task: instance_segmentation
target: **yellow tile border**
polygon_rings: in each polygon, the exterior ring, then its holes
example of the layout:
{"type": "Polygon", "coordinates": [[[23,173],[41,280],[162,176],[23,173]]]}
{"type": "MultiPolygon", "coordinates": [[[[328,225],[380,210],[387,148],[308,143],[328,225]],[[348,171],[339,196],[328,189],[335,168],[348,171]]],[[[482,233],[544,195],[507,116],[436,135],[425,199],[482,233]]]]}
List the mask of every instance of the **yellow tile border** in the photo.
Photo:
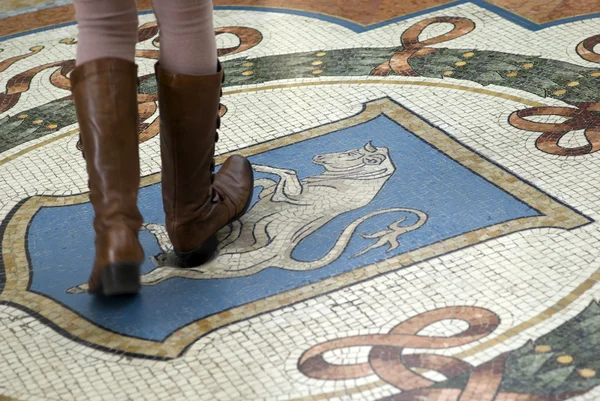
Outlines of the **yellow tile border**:
{"type": "MultiPolygon", "coordinates": [[[[461,145],[446,134],[432,126],[388,98],[368,102],[360,113],[346,119],[240,150],[236,153],[248,156],[360,124],[384,114],[451,158],[537,210],[544,215],[517,219],[468,233],[327,279],[307,286],[299,288],[227,310],[181,327],[161,342],[128,337],[101,328],[50,298],[28,291],[29,279],[29,266],[25,246],[26,231],[30,222],[41,207],[54,207],[88,202],[88,195],[84,194],[62,197],[34,196],[21,205],[6,226],[2,243],[2,249],[6,273],[6,283],[4,291],[0,295],[0,302],[15,304],[50,322],[64,334],[90,345],[142,357],[176,358],[182,354],[188,346],[204,335],[223,326],[342,288],[360,281],[489,239],[526,229],[540,227],[552,227],[570,229],[589,224],[591,220],[556,201],[545,194],[461,145]]],[[[160,174],[154,174],[143,178],[141,186],[147,186],[159,182],[160,174]]],[[[217,163],[222,163],[228,155],[222,155],[217,158],[217,163]]]]}
{"type": "Polygon", "coordinates": [[[58,135],[25,148],[15,153],[0,160],[0,166],[18,158],[19,157],[34,150],[64,138],[70,136],[79,132],[78,128],[58,135]]]}
{"type": "Polygon", "coordinates": [[[545,106],[545,104],[518,96],[483,88],[469,86],[444,82],[441,80],[437,82],[400,79],[365,79],[333,80],[317,79],[317,80],[305,82],[275,84],[250,88],[242,88],[228,91],[224,91],[224,95],[232,95],[236,94],[278,89],[315,86],[336,85],[355,85],[360,84],[365,85],[369,84],[384,85],[424,86],[427,87],[437,87],[457,90],[486,95],[520,103],[533,107],[540,107],[545,106]]]}

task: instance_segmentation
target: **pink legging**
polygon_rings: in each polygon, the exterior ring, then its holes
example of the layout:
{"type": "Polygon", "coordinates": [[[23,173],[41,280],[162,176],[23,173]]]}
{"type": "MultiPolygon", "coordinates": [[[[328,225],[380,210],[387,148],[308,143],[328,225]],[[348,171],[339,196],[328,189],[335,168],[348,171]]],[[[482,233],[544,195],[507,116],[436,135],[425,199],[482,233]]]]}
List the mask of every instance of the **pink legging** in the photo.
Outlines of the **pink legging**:
{"type": "MultiPolygon", "coordinates": [[[[213,16],[212,0],[153,0],[152,5],[158,22],[160,33],[160,59],[161,67],[172,72],[191,75],[203,75],[215,73],[217,68],[217,55],[212,16],[213,16]]],[[[74,0],[79,32],[76,60],[77,65],[100,58],[111,57],[134,61],[137,39],[138,17],[136,0],[74,0]]]]}

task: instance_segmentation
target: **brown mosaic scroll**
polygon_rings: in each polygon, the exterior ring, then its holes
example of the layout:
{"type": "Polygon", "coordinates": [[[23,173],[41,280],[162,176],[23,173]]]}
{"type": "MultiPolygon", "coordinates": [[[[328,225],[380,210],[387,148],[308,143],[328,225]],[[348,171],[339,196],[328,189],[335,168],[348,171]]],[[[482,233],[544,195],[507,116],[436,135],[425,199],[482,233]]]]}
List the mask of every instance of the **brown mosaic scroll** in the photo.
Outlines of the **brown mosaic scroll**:
{"type": "MultiPolygon", "coordinates": [[[[40,72],[49,68],[60,67],[50,76],[50,82],[55,86],[61,89],[70,90],[70,82],[67,76],[75,67],[75,60],[70,60],[60,61],[46,64],[32,68],[13,77],[8,81],[5,92],[0,94],[0,113],[7,111],[15,105],[20,98],[21,94],[29,90],[33,78],[40,72]]],[[[37,46],[30,49],[30,53],[8,59],[0,62],[0,73],[16,62],[39,52],[43,49],[43,46],[37,46]]],[[[138,40],[140,41],[148,39],[155,35],[158,30],[154,21],[143,25],[139,28],[138,35],[138,40]]],[[[65,38],[59,42],[67,45],[73,45],[78,42],[72,38],[65,38]]],[[[148,52],[156,52],[155,56],[158,58],[158,51],[150,50],[148,52]]]]}
{"type": "Polygon", "coordinates": [[[596,45],[600,44],[600,34],[598,35],[592,36],[584,40],[578,44],[576,49],[579,56],[586,60],[591,62],[600,63],[600,54],[596,53],[594,49],[596,45]]]}
{"type": "Polygon", "coordinates": [[[30,47],[30,52],[28,53],[17,56],[12,57],[2,61],[0,61],[0,72],[4,71],[16,62],[31,56],[40,52],[44,47],[45,46],[35,46],[31,48],[30,47]]]}
{"type": "MultiPolygon", "coordinates": [[[[215,34],[216,36],[227,33],[235,34],[241,42],[238,45],[227,48],[216,49],[219,57],[242,52],[254,47],[262,41],[262,34],[256,29],[245,27],[234,26],[232,27],[224,27],[215,29],[215,34]]],[[[139,42],[149,39],[158,32],[155,20],[140,27],[139,42]],[[143,28],[144,34],[141,33],[143,28]]],[[[144,49],[136,51],[136,57],[141,57],[155,59],[159,59],[159,51],[155,50],[147,50],[144,49]]],[[[158,37],[153,40],[153,46],[160,47],[160,38],[158,37]]]]}
{"type": "Polygon", "coordinates": [[[395,387],[405,390],[431,386],[434,382],[411,370],[411,367],[437,371],[446,375],[453,373],[457,375],[471,369],[471,365],[455,358],[438,355],[413,354],[405,361],[402,354],[405,348],[436,349],[444,349],[466,345],[490,335],[498,326],[501,321],[497,315],[483,308],[463,306],[443,308],[423,313],[398,324],[387,334],[361,335],[331,340],[314,346],[304,353],[299,360],[299,370],[308,377],[325,380],[342,380],[362,378],[374,374],[395,387]],[[331,364],[324,359],[324,354],[330,351],[359,346],[372,346],[367,362],[345,365],[331,364]],[[466,330],[449,337],[423,336],[417,334],[427,326],[448,319],[458,319],[470,324],[466,330]]]}
{"type": "Polygon", "coordinates": [[[471,21],[465,18],[457,17],[435,17],[423,20],[413,25],[403,32],[401,36],[402,49],[393,55],[390,60],[383,63],[371,71],[370,75],[379,76],[387,76],[393,71],[396,75],[409,76],[418,76],[418,73],[410,66],[409,61],[413,58],[419,57],[436,51],[436,49],[427,47],[436,44],[452,40],[467,34],[475,28],[475,24],[471,21]],[[441,35],[423,41],[419,41],[419,35],[429,26],[438,23],[449,23],[453,25],[452,30],[441,35]]]}
{"type": "Polygon", "coordinates": [[[63,63],[60,68],[53,72],[50,78],[50,81],[55,87],[66,90],[70,90],[71,87],[69,78],[67,78],[67,74],[69,74],[75,67],[75,60],[70,60],[63,63]]]}
{"type": "Polygon", "coordinates": [[[579,109],[564,107],[536,107],[515,111],[509,117],[509,123],[513,126],[520,129],[535,132],[542,132],[542,135],[538,137],[535,144],[538,149],[549,154],[564,156],[579,156],[589,154],[600,150],[600,103],[581,103],[579,109]],[[584,135],[588,143],[580,147],[568,148],[564,147],[559,144],[560,139],[566,134],[575,130],[584,130],[584,135]],[[543,116],[541,115],[566,117],[569,119],[561,123],[544,123],[527,120],[526,117],[533,116],[543,116]]]}
{"type": "MultiPolygon", "coordinates": [[[[51,84],[60,89],[71,90],[70,81],[67,76],[75,67],[75,60],[71,59],[42,65],[16,75],[8,81],[6,92],[0,94],[0,114],[15,106],[20,98],[21,94],[29,90],[33,78],[40,72],[46,69],[59,67],[50,77],[51,84]]],[[[144,142],[156,136],[159,131],[158,118],[149,123],[144,122],[155,113],[157,108],[156,104],[157,94],[138,94],[139,126],[139,141],[144,142]]],[[[250,49],[262,41],[262,35],[258,30],[251,28],[234,26],[215,29],[215,35],[227,33],[235,34],[240,40],[239,45],[219,50],[219,55],[235,54],[250,49]]],[[[156,20],[141,25],[138,30],[138,42],[143,42],[156,36],[159,30],[156,20]]],[[[42,50],[44,46],[37,46],[30,49],[30,53],[10,58],[0,62],[0,73],[13,64],[42,50]]],[[[158,59],[160,54],[159,50],[147,49],[138,49],[135,57],[158,59]]],[[[73,38],[65,38],[59,41],[65,45],[74,45],[78,42],[73,38]]],[[[159,37],[152,42],[155,46],[159,47],[159,37]]],[[[220,115],[225,114],[225,108],[221,106],[220,115]]],[[[79,140],[76,145],[78,149],[83,150],[79,140]]]]}
{"type": "Polygon", "coordinates": [[[239,53],[250,49],[259,44],[262,40],[262,34],[258,30],[247,27],[234,26],[232,27],[224,27],[215,29],[216,36],[227,33],[231,33],[238,37],[240,41],[239,45],[227,48],[218,49],[218,56],[220,57],[239,53]]]}
{"type": "MultiPolygon", "coordinates": [[[[21,94],[29,90],[32,79],[40,72],[48,68],[57,67],[61,67],[62,71],[61,74],[67,74],[74,66],[71,59],[67,61],[62,61],[45,64],[31,69],[21,73],[9,79],[6,86],[7,90],[3,93],[0,93],[0,114],[10,109],[17,103],[20,98],[21,94]]],[[[52,82],[55,83],[56,79],[52,82]]]]}
{"type": "Polygon", "coordinates": [[[156,94],[137,94],[138,106],[138,112],[139,124],[138,128],[139,136],[139,143],[144,142],[158,134],[159,130],[159,120],[157,118],[149,124],[144,121],[149,118],[156,112],[157,108],[156,102],[158,98],[156,94]]]}
{"type": "MultiPolygon", "coordinates": [[[[529,131],[543,133],[537,139],[535,144],[537,149],[549,154],[564,156],[580,156],[589,154],[600,150],[600,102],[583,102],[571,104],[578,108],[564,107],[536,107],[515,111],[509,117],[509,123],[516,128],[529,131]],[[571,148],[565,148],[558,143],[565,134],[575,130],[584,130],[584,135],[587,141],[587,145],[571,148]],[[569,119],[561,123],[541,123],[527,120],[526,117],[543,115],[565,117],[569,119]]],[[[577,53],[585,60],[592,62],[600,63],[600,55],[594,51],[595,46],[600,44],[600,35],[594,35],[580,42],[576,48],[577,53]]]]}
{"type": "Polygon", "coordinates": [[[141,25],[138,29],[138,43],[141,42],[145,41],[157,35],[159,31],[159,29],[156,21],[152,21],[141,25]]]}
{"type": "Polygon", "coordinates": [[[406,348],[432,349],[445,349],[467,345],[488,336],[498,327],[500,320],[496,314],[483,308],[467,306],[457,306],[438,309],[420,314],[397,325],[388,334],[360,335],[332,340],[313,346],[300,357],[298,366],[300,371],[308,377],[323,380],[349,380],[374,375],[403,391],[378,401],[558,401],[575,396],[574,392],[547,395],[504,392],[500,391],[508,353],[501,354],[493,359],[476,367],[457,358],[433,354],[402,354],[406,348]],[[325,353],[336,350],[361,346],[372,346],[368,356],[368,362],[342,365],[327,362],[324,357],[325,353]],[[465,330],[449,337],[425,336],[417,334],[429,325],[448,319],[455,319],[465,321],[470,326],[465,330]],[[446,388],[418,373],[416,369],[437,372],[450,379],[468,372],[466,382],[460,389],[454,386],[446,388]]]}
{"type": "Polygon", "coordinates": [[[502,392],[499,389],[502,379],[502,375],[507,354],[502,354],[497,357],[473,369],[468,379],[464,389],[456,388],[439,388],[426,387],[416,388],[391,396],[378,400],[379,401],[559,401],[573,396],[573,393],[559,395],[555,394],[549,395],[545,395],[502,392]]]}
{"type": "MultiPolygon", "coordinates": [[[[138,43],[145,41],[157,35],[159,31],[159,29],[156,21],[152,21],[142,25],[138,29],[138,43]]],[[[160,54],[159,50],[149,49],[138,49],[135,53],[135,57],[144,58],[158,60],[160,54]]],[[[159,47],[159,39],[158,37],[152,42],[155,47],[159,47]]]]}

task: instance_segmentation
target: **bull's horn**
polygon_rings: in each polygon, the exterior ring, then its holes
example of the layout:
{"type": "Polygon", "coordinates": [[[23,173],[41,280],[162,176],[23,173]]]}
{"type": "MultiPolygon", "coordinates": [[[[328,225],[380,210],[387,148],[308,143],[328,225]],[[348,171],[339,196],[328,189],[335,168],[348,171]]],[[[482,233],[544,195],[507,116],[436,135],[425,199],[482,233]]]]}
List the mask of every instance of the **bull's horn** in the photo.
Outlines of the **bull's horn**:
{"type": "Polygon", "coordinates": [[[373,153],[377,151],[377,149],[373,146],[371,141],[369,141],[364,147],[364,149],[368,152],[373,153]]]}

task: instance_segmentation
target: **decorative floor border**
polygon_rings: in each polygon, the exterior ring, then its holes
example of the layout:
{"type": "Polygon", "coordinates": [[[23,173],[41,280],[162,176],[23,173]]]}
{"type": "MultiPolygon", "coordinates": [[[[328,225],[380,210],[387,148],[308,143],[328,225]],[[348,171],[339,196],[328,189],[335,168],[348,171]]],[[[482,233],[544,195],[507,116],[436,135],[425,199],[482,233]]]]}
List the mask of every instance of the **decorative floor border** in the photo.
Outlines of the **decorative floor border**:
{"type": "MultiPolygon", "coordinates": [[[[269,90],[285,89],[305,87],[337,85],[392,85],[432,87],[457,90],[499,98],[523,104],[532,107],[542,107],[547,104],[542,103],[522,97],[486,88],[470,86],[440,81],[427,81],[407,79],[370,79],[358,78],[359,79],[332,80],[318,79],[308,82],[301,82],[274,84],[259,85],[252,87],[247,87],[223,91],[223,97],[243,93],[259,92],[269,90]]],[[[0,166],[16,159],[32,151],[72,135],[76,134],[80,131],[76,128],[37,142],[5,157],[0,157],[0,166]]],[[[12,153],[12,149],[5,152],[12,153]]]]}
{"type": "MultiPolygon", "coordinates": [[[[8,304],[27,311],[62,334],[81,343],[110,352],[124,353],[131,356],[146,358],[172,359],[182,355],[188,347],[200,338],[222,327],[349,286],[401,268],[514,232],[541,227],[571,229],[590,224],[593,220],[570,208],[458,142],[450,136],[388,98],[365,103],[363,110],[354,116],[301,132],[242,149],[235,153],[250,156],[358,125],[384,115],[466,168],[482,177],[510,195],[520,200],[539,212],[541,216],[527,217],[504,222],[470,232],[376,263],[312,284],[308,288],[302,287],[227,310],[191,323],[175,331],[162,341],[154,341],[126,336],[100,327],[52,299],[30,290],[31,274],[27,249],[27,230],[36,213],[43,207],[58,207],[88,202],[88,194],[63,197],[35,196],[25,201],[15,209],[2,234],[1,254],[6,276],[5,288],[0,295],[0,303],[8,304]]],[[[142,187],[160,182],[160,173],[142,178],[142,187]]],[[[529,321],[538,322],[549,317],[545,312],[529,321]]],[[[217,157],[217,163],[222,163],[230,154],[217,157]]]]}

